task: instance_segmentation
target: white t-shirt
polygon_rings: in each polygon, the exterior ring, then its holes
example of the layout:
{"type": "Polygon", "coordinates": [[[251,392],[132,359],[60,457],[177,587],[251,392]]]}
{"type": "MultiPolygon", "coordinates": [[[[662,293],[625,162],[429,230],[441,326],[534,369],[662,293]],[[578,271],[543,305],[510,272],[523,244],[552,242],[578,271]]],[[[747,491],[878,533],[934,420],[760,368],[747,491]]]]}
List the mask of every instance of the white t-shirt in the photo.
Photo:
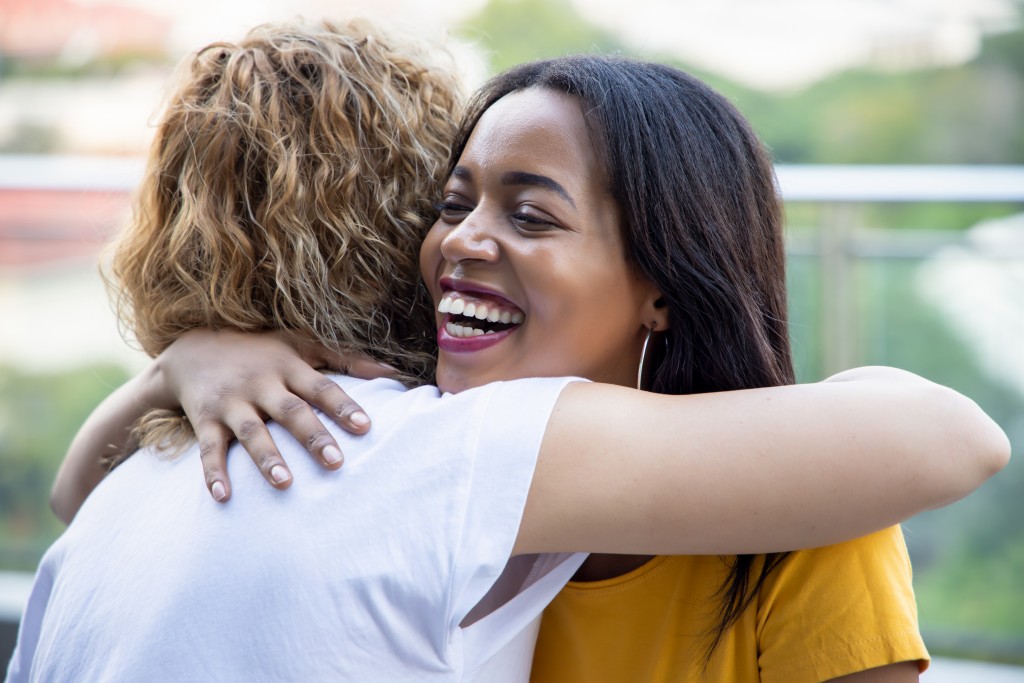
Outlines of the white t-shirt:
{"type": "Polygon", "coordinates": [[[103,481],[41,561],[8,674],[8,681],[405,681],[526,680],[540,613],[582,562],[583,555],[548,555],[509,562],[546,423],[558,394],[571,379],[533,379],[493,384],[456,395],[441,395],[434,386],[408,390],[389,380],[335,378],[374,420],[370,433],[356,438],[332,427],[346,457],[340,471],[325,471],[277,424],[269,427],[295,477],[290,490],[272,490],[237,444],[228,453],[233,496],[227,504],[215,504],[203,486],[196,446],[171,461],[147,452],[137,453],[103,481]]]}

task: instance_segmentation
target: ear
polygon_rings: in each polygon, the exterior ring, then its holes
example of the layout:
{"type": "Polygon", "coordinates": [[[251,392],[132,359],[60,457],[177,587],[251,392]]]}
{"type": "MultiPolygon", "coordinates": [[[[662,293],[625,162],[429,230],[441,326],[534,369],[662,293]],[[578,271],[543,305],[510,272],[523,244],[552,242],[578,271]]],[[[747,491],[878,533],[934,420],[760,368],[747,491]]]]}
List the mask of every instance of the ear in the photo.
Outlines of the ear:
{"type": "Polygon", "coordinates": [[[665,331],[671,327],[671,323],[668,306],[661,293],[652,283],[649,287],[649,292],[642,306],[642,319],[644,326],[649,327],[657,331],[665,331]]]}

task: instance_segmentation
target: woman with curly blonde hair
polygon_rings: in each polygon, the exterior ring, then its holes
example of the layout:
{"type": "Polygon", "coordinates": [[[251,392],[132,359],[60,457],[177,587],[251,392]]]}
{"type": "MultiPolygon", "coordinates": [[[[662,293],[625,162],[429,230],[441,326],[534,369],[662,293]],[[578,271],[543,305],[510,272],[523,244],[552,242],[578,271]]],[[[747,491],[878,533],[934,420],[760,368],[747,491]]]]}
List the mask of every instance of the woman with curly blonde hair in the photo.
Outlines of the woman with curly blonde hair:
{"type": "MultiPolygon", "coordinates": [[[[366,21],[325,23],[259,26],[238,43],[214,42],[181,63],[162,113],[129,225],[107,249],[112,259],[107,280],[123,329],[154,357],[189,329],[204,328],[256,331],[277,330],[330,356],[357,350],[394,369],[394,377],[411,386],[431,380],[435,359],[431,304],[417,274],[417,251],[436,213],[432,205],[440,187],[463,93],[444,51],[386,35],[366,21]]],[[[106,458],[112,464],[137,444],[186,444],[193,431],[178,410],[153,410],[136,427],[133,443],[106,458]]],[[[82,500],[103,472],[91,466],[87,477],[76,471],[82,500]]]]}
{"type": "Polygon", "coordinates": [[[437,55],[406,41],[389,40],[364,22],[342,26],[326,22],[317,28],[259,27],[238,43],[213,43],[182,65],[181,83],[169,97],[138,196],[134,221],[113,246],[113,275],[122,317],[146,352],[154,357],[185,330],[202,327],[248,330],[282,329],[336,350],[356,347],[395,367],[412,383],[430,378],[434,346],[428,333],[430,306],[416,273],[416,252],[435,214],[431,204],[438,191],[460,101],[459,90],[450,69],[433,67],[437,55]]]}

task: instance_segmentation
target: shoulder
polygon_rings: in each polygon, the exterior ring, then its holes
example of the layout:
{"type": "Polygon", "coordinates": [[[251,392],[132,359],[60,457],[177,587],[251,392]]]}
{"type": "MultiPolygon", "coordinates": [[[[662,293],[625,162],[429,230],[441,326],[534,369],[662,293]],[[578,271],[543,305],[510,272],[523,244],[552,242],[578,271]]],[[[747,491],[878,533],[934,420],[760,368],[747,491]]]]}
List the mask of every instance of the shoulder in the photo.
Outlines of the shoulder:
{"type": "Polygon", "coordinates": [[[455,394],[446,393],[442,395],[446,398],[459,397],[472,397],[487,394],[514,396],[523,396],[551,394],[557,396],[566,386],[576,383],[591,384],[588,380],[576,377],[566,376],[560,377],[529,377],[493,382],[455,394]]]}
{"type": "Polygon", "coordinates": [[[769,582],[770,587],[789,581],[803,581],[811,576],[829,574],[831,582],[836,583],[864,578],[877,577],[877,581],[888,581],[905,576],[909,581],[911,570],[910,562],[901,526],[889,527],[868,535],[837,544],[792,552],[780,565],[769,582]]]}
{"type": "Polygon", "coordinates": [[[351,395],[357,394],[391,396],[415,392],[421,395],[432,393],[436,395],[439,393],[436,387],[431,385],[424,385],[410,389],[396,380],[385,378],[377,378],[367,380],[335,373],[325,373],[325,377],[338,385],[351,395]]]}
{"type": "Polygon", "coordinates": [[[902,661],[927,661],[928,655],[919,632],[910,563],[901,529],[895,526],[848,542],[790,553],[768,579],[758,599],[757,634],[765,681],[823,680],[902,661]]]}
{"type": "Polygon", "coordinates": [[[806,609],[819,613],[864,597],[877,606],[893,605],[893,609],[916,612],[911,581],[911,567],[901,527],[893,526],[857,539],[824,547],[791,552],[770,575],[759,597],[760,610],[767,612],[786,612],[806,609]]]}
{"type": "Polygon", "coordinates": [[[445,411],[477,411],[479,418],[508,426],[503,429],[527,426],[545,425],[566,386],[574,383],[587,381],[569,377],[543,377],[539,378],[525,378],[491,383],[455,394],[441,393],[438,410],[445,411]]]}

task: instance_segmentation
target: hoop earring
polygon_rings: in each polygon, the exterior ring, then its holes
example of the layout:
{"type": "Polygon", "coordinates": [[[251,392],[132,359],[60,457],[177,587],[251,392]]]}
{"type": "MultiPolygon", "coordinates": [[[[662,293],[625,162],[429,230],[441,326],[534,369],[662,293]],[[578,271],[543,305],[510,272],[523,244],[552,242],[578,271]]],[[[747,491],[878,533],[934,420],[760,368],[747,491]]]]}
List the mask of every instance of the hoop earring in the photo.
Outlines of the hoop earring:
{"type": "Polygon", "coordinates": [[[642,390],[642,382],[646,357],[650,340],[654,330],[654,326],[648,328],[647,333],[642,348],[637,377],[637,383],[636,387],[638,390],[642,390]]]}

